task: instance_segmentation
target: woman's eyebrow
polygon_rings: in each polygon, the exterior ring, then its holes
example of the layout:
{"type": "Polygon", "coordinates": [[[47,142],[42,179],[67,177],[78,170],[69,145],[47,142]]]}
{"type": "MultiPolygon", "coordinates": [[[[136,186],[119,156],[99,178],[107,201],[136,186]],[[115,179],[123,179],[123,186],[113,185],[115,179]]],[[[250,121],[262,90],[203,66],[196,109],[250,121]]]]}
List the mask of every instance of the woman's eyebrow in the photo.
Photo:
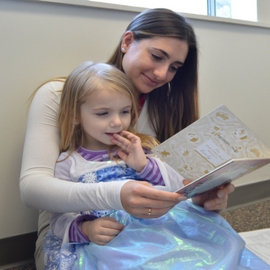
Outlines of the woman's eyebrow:
{"type": "MultiPolygon", "coordinates": [[[[170,55],[165,51],[161,49],[157,48],[153,48],[156,50],[160,51],[166,58],[170,59],[170,55]]],[[[175,61],[175,63],[180,65],[184,65],[185,64],[181,61],[175,61]]]]}

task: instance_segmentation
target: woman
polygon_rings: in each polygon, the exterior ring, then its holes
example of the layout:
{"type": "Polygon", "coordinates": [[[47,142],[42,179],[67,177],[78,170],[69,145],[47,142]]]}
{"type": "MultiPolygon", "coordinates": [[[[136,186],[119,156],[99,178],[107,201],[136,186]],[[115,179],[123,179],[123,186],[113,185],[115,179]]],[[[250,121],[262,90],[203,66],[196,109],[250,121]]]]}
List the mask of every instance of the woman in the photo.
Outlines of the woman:
{"type": "MultiPolygon", "coordinates": [[[[192,28],[183,17],[169,10],[163,9],[154,9],[144,11],[133,20],[122,37],[116,50],[108,62],[114,65],[125,72],[131,80],[140,96],[141,111],[138,123],[138,131],[155,136],[161,142],[165,140],[187,126],[198,118],[197,67],[197,48],[195,35],[192,28]]],[[[63,181],[54,178],[54,170],[56,161],[59,155],[59,148],[60,136],[57,124],[58,110],[63,80],[59,79],[46,83],[35,93],[30,109],[23,156],[20,184],[21,197],[24,203],[30,207],[41,209],[38,227],[38,239],[36,249],[36,261],[37,269],[43,269],[42,247],[45,234],[48,230],[50,215],[47,211],[58,212],[85,211],[92,202],[91,191],[84,185],[63,181]]],[[[179,194],[155,189],[145,182],[128,181],[127,183],[115,182],[110,183],[102,194],[105,203],[98,209],[117,209],[124,210],[136,217],[152,218],[162,216],[183,199],[179,194]],[[151,207],[152,215],[146,215],[151,207]]],[[[205,209],[218,211],[227,207],[227,195],[234,190],[234,186],[230,184],[207,198],[201,197],[194,199],[195,203],[203,205],[205,209]]]]}

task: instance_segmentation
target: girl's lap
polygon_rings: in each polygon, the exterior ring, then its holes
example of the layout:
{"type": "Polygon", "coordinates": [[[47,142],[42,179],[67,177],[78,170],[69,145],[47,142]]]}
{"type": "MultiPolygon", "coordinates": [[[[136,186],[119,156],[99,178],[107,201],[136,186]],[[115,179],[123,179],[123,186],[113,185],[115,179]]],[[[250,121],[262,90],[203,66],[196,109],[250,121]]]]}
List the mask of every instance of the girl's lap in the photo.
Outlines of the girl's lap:
{"type": "MultiPolygon", "coordinates": [[[[252,253],[245,249],[245,243],[241,238],[221,216],[214,212],[208,211],[187,201],[179,203],[168,214],[156,219],[138,219],[131,216],[123,211],[115,211],[109,215],[125,225],[125,229],[107,245],[101,246],[91,243],[86,245],[80,244],[66,244],[60,250],[61,244],[56,238],[54,246],[44,250],[46,255],[45,258],[52,258],[58,256],[58,265],[61,265],[60,269],[142,269],[182,269],[190,269],[187,267],[193,267],[192,269],[223,269],[259,269],[251,267],[260,265],[265,268],[265,264],[252,253]]],[[[50,235],[50,241],[54,237],[50,235]]]]}

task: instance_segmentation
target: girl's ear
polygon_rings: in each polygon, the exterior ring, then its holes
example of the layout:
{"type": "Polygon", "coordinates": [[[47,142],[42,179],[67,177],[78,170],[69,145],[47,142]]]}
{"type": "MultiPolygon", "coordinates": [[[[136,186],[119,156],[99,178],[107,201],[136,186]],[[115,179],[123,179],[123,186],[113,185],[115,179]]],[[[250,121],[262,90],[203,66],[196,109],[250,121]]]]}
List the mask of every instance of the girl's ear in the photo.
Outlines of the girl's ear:
{"type": "Polygon", "coordinates": [[[132,43],[134,40],[134,33],[132,31],[128,31],[126,32],[125,32],[123,37],[121,45],[121,49],[123,53],[127,52],[127,51],[129,47],[132,43]]]}

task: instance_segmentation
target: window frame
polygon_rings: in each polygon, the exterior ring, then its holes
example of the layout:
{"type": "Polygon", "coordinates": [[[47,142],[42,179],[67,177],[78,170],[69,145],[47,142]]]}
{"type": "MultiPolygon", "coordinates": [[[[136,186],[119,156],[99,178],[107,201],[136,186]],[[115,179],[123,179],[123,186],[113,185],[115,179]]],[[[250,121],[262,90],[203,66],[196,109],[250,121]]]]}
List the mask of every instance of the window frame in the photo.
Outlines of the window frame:
{"type": "MultiPolygon", "coordinates": [[[[98,8],[125,11],[133,12],[137,13],[142,11],[146,9],[145,8],[133,6],[124,5],[107,3],[98,2],[89,0],[32,0],[30,1],[39,2],[45,2],[57,4],[65,4],[78,6],[82,6],[98,8]]],[[[260,22],[241,20],[230,18],[221,17],[206,15],[202,15],[187,13],[180,13],[183,14],[186,18],[191,19],[198,20],[215,22],[233,24],[240,25],[244,25],[262,28],[270,28],[270,24],[266,22],[267,23],[260,22]]],[[[212,0],[206,0],[209,1],[214,1],[212,0]]],[[[211,6],[210,8],[215,8],[211,6]]],[[[212,10],[208,11],[209,12],[212,10]]]]}

